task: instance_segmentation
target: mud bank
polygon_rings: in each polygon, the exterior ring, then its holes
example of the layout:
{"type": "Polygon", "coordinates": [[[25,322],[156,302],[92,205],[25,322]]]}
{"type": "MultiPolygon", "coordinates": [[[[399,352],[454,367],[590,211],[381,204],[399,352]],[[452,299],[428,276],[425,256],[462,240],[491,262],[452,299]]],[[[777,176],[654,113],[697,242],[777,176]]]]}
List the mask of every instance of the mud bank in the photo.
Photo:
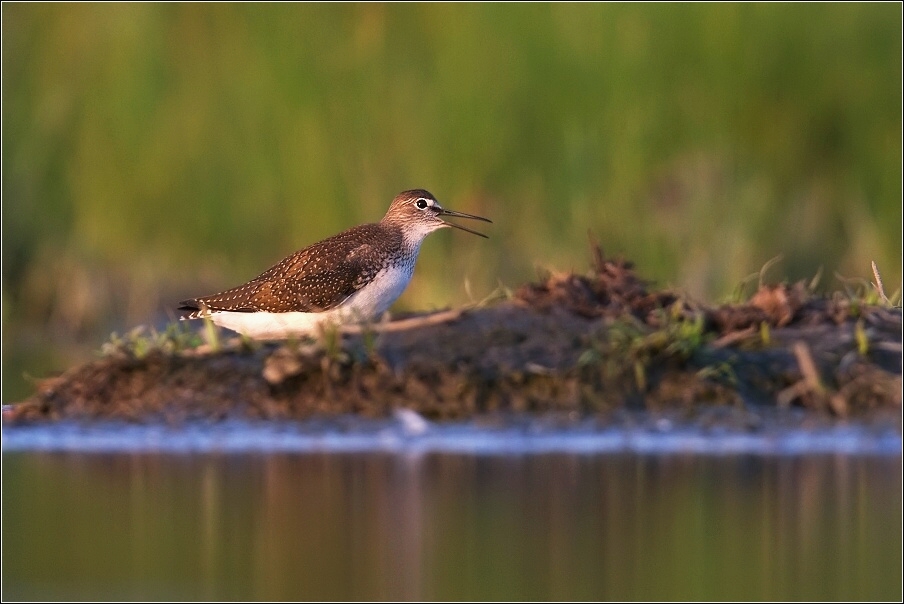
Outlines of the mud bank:
{"type": "Polygon", "coordinates": [[[873,305],[841,292],[828,296],[813,296],[803,284],[762,286],[747,303],[713,306],[692,302],[672,292],[651,290],[626,261],[606,259],[595,249],[594,266],[588,275],[555,273],[487,306],[417,316],[361,329],[321,334],[316,340],[260,344],[233,339],[218,346],[187,346],[159,337],[152,342],[124,341],[109,347],[107,356],[41,382],[32,398],[4,409],[4,423],[99,419],[176,422],[233,418],[296,419],[342,414],[385,416],[402,407],[434,420],[459,419],[490,412],[566,412],[583,416],[621,409],[696,410],[720,406],[804,407],[824,414],[844,417],[878,412],[898,417],[902,398],[902,309],[873,305]]]}

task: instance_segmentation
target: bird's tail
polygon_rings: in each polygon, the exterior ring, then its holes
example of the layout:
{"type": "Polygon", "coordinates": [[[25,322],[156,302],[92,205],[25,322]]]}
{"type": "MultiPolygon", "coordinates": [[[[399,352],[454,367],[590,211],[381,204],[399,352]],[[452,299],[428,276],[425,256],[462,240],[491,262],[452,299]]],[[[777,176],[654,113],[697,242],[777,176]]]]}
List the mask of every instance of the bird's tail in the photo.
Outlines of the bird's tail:
{"type": "Polygon", "coordinates": [[[177,310],[182,311],[186,313],[179,317],[179,321],[203,318],[210,315],[210,310],[200,299],[189,299],[179,303],[177,310]]]}

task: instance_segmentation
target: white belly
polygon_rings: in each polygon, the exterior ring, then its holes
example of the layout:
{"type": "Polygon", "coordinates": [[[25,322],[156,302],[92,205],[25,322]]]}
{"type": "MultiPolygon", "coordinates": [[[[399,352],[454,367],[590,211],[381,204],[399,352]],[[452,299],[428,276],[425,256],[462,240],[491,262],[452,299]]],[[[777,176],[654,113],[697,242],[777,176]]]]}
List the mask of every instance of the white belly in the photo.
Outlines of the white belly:
{"type": "Polygon", "coordinates": [[[283,339],[316,333],[322,326],[359,322],[372,320],[385,312],[404,290],[411,278],[413,271],[413,264],[387,268],[380,272],[373,281],[356,292],[334,309],[322,312],[286,312],[282,313],[260,312],[240,312],[218,311],[211,313],[210,318],[216,325],[236,331],[254,339],[283,339]]]}

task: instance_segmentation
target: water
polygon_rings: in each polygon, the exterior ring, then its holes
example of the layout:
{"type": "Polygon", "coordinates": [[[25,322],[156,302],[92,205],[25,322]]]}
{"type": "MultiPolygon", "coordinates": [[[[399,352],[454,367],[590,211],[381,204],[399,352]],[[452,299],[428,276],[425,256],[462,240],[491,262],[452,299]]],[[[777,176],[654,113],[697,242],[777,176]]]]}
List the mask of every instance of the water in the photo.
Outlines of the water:
{"type": "Polygon", "coordinates": [[[739,454],[781,455],[846,453],[857,455],[902,455],[901,427],[894,421],[875,421],[871,423],[819,423],[801,413],[757,414],[755,428],[740,429],[737,417],[722,417],[709,424],[664,415],[628,414],[600,422],[594,419],[580,421],[555,416],[482,418],[471,422],[433,424],[410,410],[399,410],[390,420],[364,420],[352,416],[302,422],[262,422],[224,421],[214,424],[203,422],[176,425],[103,422],[80,423],[70,422],[6,427],[3,433],[3,451],[144,452],[189,453],[209,452],[230,453],[394,452],[408,455],[434,452],[473,454],[529,454],[550,453],[601,454],[625,453],[648,454],[694,453],[712,455],[739,454]]]}
{"type": "MultiPolygon", "coordinates": [[[[3,461],[3,599],[13,599],[426,599],[431,600],[732,599],[899,600],[901,596],[902,534],[902,468],[899,442],[852,452],[850,440],[835,451],[825,445],[811,453],[787,444],[805,439],[803,432],[772,439],[772,451],[736,446],[711,455],[692,448],[644,451],[639,433],[627,448],[568,447],[569,435],[552,429],[539,435],[560,438],[557,446],[524,436],[510,438],[476,431],[482,445],[468,449],[465,429],[437,430],[413,422],[396,429],[380,424],[367,430],[333,433],[283,429],[285,446],[269,449],[235,445],[241,430],[233,425],[233,440],[218,436],[219,449],[204,443],[199,430],[182,449],[164,446],[180,431],[153,428],[158,447],[96,447],[93,453],[71,447],[7,446],[23,433],[5,429],[3,461]],[[299,451],[285,444],[306,435],[322,445],[299,451]]],[[[70,440],[90,435],[92,430],[68,427],[70,440]]],[[[127,436],[141,440],[140,428],[127,436]]]]}

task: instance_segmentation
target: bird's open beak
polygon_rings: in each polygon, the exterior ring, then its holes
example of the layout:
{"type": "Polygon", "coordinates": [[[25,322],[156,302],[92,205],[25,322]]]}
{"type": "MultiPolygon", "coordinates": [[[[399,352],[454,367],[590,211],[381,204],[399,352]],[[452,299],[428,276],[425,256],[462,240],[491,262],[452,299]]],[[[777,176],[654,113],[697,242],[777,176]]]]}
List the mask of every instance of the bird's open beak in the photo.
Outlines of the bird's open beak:
{"type": "MultiPolygon", "coordinates": [[[[493,223],[489,219],[474,215],[443,209],[442,209],[439,215],[442,216],[447,216],[472,219],[482,221],[489,223],[493,223]]],[[[444,221],[443,222],[448,225],[485,238],[488,238],[488,236],[455,223],[444,221]]]]}

